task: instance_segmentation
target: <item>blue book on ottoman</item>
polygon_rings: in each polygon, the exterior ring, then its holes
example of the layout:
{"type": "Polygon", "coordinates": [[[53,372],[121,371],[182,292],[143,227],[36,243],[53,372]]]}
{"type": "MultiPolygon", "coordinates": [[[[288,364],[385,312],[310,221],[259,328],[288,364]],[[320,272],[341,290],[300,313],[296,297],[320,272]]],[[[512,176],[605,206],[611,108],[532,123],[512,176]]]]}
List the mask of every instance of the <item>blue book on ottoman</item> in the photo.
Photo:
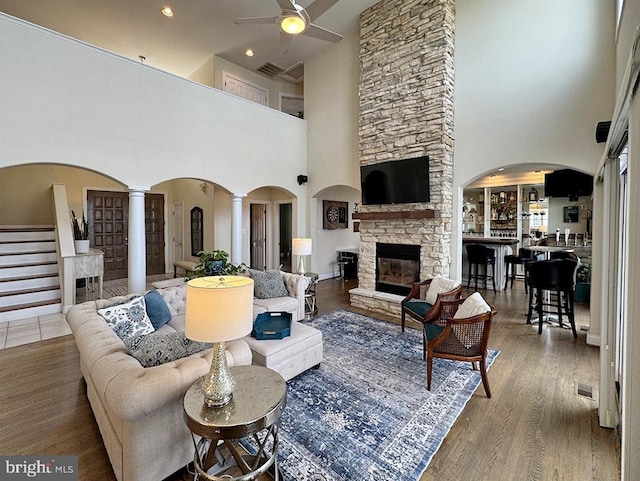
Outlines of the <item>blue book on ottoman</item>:
{"type": "Polygon", "coordinates": [[[291,330],[292,315],[287,312],[266,312],[258,315],[255,320],[251,336],[258,340],[277,339],[282,339],[285,337],[290,336],[291,330]]]}

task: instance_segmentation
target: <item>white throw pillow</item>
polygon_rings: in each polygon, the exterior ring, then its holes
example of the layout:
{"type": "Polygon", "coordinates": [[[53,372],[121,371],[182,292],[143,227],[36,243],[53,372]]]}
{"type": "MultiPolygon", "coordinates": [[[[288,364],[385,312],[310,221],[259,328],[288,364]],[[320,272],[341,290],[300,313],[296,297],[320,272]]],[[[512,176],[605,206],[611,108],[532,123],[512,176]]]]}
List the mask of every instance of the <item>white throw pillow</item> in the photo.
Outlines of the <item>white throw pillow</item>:
{"type": "Polygon", "coordinates": [[[432,280],[426,293],[424,301],[432,305],[436,303],[438,294],[450,291],[459,285],[459,282],[437,275],[432,279],[432,280]]]}
{"type": "Polygon", "coordinates": [[[152,323],[146,312],[146,304],[143,296],[137,296],[124,303],[111,306],[98,310],[98,312],[106,321],[111,328],[118,336],[122,340],[151,333],[155,331],[152,323]]]}
{"type": "Polygon", "coordinates": [[[479,292],[474,292],[471,296],[467,297],[458,308],[453,317],[455,319],[469,318],[491,311],[491,308],[484,299],[479,292]]]}

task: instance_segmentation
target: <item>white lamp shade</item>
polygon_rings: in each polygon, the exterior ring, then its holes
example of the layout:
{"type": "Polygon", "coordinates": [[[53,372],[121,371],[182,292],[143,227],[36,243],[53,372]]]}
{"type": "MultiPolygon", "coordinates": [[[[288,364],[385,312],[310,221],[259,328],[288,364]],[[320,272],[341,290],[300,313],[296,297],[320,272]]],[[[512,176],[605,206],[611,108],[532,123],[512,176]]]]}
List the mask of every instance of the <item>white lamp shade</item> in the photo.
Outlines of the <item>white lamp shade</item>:
{"type": "Polygon", "coordinates": [[[185,336],[192,340],[202,342],[222,342],[240,338],[250,333],[253,325],[253,300],[254,282],[251,278],[239,276],[213,276],[193,279],[187,283],[186,292],[185,336]]]}
{"type": "Polygon", "coordinates": [[[312,239],[308,238],[292,238],[292,251],[293,255],[303,256],[304,255],[311,255],[312,251],[312,239]]]}

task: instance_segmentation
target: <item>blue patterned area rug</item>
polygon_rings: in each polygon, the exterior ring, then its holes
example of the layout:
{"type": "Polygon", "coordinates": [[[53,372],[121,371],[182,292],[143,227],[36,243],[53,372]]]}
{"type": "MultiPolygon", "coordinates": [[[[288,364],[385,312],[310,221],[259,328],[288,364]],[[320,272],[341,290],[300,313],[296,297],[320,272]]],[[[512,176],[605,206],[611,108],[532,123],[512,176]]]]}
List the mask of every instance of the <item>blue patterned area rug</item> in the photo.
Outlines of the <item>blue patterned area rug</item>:
{"type": "MultiPolygon", "coordinates": [[[[288,382],[287,405],[280,422],[279,464],[287,481],[336,481],[375,480],[414,481],[418,480],[472,394],[481,383],[479,371],[472,370],[471,364],[435,359],[433,369],[432,392],[426,390],[426,362],[422,360],[422,340],[420,331],[409,329],[402,333],[399,325],[342,310],[338,310],[305,323],[322,330],[324,342],[324,361],[319,369],[309,370],[288,382]]],[[[491,350],[489,365],[499,352],[491,350]]]]}

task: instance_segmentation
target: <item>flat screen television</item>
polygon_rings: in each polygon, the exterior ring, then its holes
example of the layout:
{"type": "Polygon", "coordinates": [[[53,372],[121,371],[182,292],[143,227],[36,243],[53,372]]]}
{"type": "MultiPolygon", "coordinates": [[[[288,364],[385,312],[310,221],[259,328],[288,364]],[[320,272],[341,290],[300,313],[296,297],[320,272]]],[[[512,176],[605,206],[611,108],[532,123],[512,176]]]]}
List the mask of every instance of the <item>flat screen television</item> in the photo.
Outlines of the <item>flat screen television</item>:
{"type": "Polygon", "coordinates": [[[361,166],[360,171],[361,177],[362,205],[391,204],[430,202],[429,169],[428,156],[380,163],[371,165],[361,166]]]}
{"type": "Polygon", "coordinates": [[[545,197],[568,197],[573,200],[577,200],[578,197],[591,195],[593,188],[593,176],[570,169],[560,169],[545,175],[545,197]]]}

